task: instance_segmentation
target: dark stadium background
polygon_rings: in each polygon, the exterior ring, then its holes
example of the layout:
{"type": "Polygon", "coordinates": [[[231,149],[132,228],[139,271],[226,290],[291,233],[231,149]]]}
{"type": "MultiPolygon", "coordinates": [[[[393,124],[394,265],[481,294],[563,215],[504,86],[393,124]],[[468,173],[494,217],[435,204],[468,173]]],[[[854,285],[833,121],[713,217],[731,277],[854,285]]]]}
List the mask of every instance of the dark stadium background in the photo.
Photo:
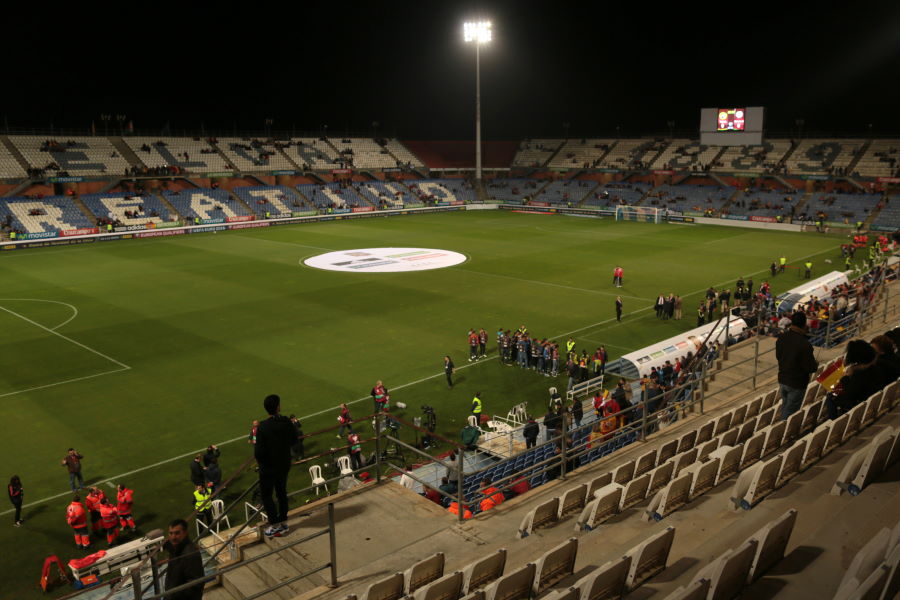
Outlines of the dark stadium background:
{"type": "Polygon", "coordinates": [[[271,130],[319,131],[325,124],[334,136],[348,130],[384,134],[409,139],[472,139],[474,112],[474,49],[461,41],[462,21],[482,16],[494,21],[494,41],[482,53],[484,139],[509,140],[543,136],[562,137],[568,122],[570,135],[696,132],[700,106],[767,106],[767,130],[784,135],[898,133],[900,126],[896,105],[900,67],[900,5],[894,2],[810,3],[765,2],[707,3],[507,2],[428,2],[249,4],[107,4],[18,7],[6,20],[3,45],[9,50],[0,112],[5,130],[57,129],[104,130],[99,114],[125,115],[141,131],[226,130],[263,131],[269,118],[271,130]]]}

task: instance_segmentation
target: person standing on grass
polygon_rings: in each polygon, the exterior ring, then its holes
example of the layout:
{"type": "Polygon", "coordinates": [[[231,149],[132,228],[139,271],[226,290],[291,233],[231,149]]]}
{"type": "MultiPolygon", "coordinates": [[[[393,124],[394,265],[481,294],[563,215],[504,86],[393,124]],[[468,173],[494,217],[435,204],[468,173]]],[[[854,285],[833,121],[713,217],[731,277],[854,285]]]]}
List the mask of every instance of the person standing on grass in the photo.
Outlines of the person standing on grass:
{"type": "Polygon", "coordinates": [[[474,329],[470,329],[468,333],[469,353],[469,362],[471,362],[478,359],[478,348],[479,338],[478,334],[474,329]]]}
{"type": "Polygon", "coordinates": [[[81,461],[84,457],[73,448],[69,448],[67,453],[61,463],[68,470],[71,488],[74,493],[83,488],[84,480],[81,472],[82,468],[81,461]],[[78,481],[78,486],[74,485],[76,480],[78,481]]]}
{"type": "Polygon", "coordinates": [[[353,432],[352,423],[352,419],[348,405],[345,403],[340,404],[340,413],[337,419],[340,424],[339,431],[336,436],[338,438],[343,438],[345,431],[353,432]]]}
{"type": "Polygon", "coordinates": [[[479,331],[479,352],[480,358],[486,358],[486,353],[487,333],[483,327],[479,331]]]}
{"type": "Polygon", "coordinates": [[[455,366],[448,354],[444,358],[444,369],[447,382],[448,389],[452,389],[453,386],[452,375],[453,377],[455,366]]]}
{"type": "Polygon", "coordinates": [[[281,407],[280,396],[273,394],[266,397],[263,404],[266,411],[270,416],[260,424],[257,434],[257,443],[254,448],[254,453],[259,469],[260,494],[269,525],[264,531],[265,535],[271,537],[279,537],[288,532],[287,520],[288,502],[286,486],[291,463],[291,447],[297,442],[297,430],[287,417],[280,415],[281,407]],[[273,491],[277,500],[277,506],[272,497],[273,491]]]}
{"type": "Polygon", "coordinates": [[[623,302],[620,296],[617,296],[615,302],[616,320],[621,323],[622,312],[623,306],[623,302]]]}
{"type": "Polygon", "coordinates": [[[8,485],[8,493],[11,504],[12,503],[15,510],[14,521],[14,526],[19,527],[24,522],[21,518],[21,511],[23,500],[23,487],[20,479],[18,475],[13,475],[8,485]]]}
{"type": "Polygon", "coordinates": [[[389,395],[388,391],[383,384],[381,380],[378,380],[370,393],[374,402],[374,413],[379,414],[386,411],[389,400],[389,395]]]}

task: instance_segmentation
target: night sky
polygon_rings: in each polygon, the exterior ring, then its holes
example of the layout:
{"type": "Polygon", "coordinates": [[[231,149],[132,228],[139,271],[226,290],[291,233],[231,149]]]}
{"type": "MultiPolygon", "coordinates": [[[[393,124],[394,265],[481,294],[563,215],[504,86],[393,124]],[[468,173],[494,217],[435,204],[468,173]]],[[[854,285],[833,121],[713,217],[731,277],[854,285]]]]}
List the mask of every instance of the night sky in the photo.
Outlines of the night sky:
{"type": "Polygon", "coordinates": [[[365,2],[243,3],[244,11],[228,13],[229,3],[155,4],[156,14],[142,14],[118,4],[92,14],[49,11],[35,26],[26,19],[6,19],[4,93],[0,95],[0,111],[8,128],[89,128],[92,120],[101,134],[100,113],[125,114],[138,130],[159,132],[167,123],[173,135],[185,129],[260,131],[271,118],[274,130],[315,131],[373,133],[372,122],[379,122],[378,134],[410,139],[474,139],[475,49],[462,41],[462,21],[486,17],[494,23],[494,41],[481,50],[484,140],[513,140],[529,137],[562,137],[567,122],[570,136],[665,133],[674,120],[676,133],[696,136],[700,107],[766,105],[768,133],[791,135],[802,117],[804,133],[866,133],[900,134],[900,2],[791,2],[667,3],[668,9],[642,2],[365,2]]]}

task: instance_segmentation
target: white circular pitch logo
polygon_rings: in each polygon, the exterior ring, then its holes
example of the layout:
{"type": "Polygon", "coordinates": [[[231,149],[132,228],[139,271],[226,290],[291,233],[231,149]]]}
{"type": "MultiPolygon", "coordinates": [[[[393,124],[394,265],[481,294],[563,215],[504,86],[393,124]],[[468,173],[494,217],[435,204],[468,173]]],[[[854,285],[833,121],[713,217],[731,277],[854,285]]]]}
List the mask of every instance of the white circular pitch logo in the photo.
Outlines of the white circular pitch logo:
{"type": "Polygon", "coordinates": [[[332,252],[305,259],[304,264],[311,267],[326,270],[352,272],[399,272],[420,271],[450,267],[467,261],[465,255],[454,251],[420,248],[366,248],[332,252]]]}

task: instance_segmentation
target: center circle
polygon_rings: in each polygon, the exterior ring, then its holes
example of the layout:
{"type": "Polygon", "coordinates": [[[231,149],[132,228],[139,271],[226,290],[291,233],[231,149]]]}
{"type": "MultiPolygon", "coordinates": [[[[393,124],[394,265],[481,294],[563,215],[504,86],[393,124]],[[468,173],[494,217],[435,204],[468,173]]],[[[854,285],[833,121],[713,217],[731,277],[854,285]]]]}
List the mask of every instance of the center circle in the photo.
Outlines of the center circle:
{"type": "Polygon", "coordinates": [[[304,264],[310,267],[326,270],[350,272],[401,272],[420,271],[444,268],[456,265],[467,261],[466,255],[448,250],[421,248],[367,248],[336,251],[314,256],[304,260],[304,264]]]}

